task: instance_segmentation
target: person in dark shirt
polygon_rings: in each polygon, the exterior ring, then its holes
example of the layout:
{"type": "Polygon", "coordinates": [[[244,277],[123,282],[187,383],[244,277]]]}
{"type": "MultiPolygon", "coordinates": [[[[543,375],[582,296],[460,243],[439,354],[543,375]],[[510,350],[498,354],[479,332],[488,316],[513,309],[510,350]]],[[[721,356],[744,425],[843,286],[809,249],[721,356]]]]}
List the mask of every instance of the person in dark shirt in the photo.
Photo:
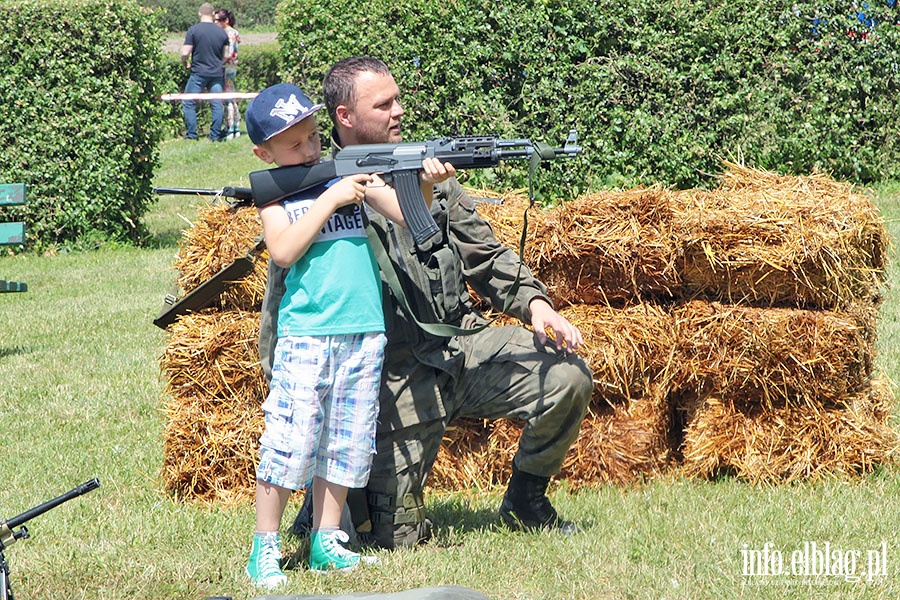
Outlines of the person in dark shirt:
{"type": "MultiPolygon", "coordinates": [[[[182,62],[191,72],[184,93],[200,93],[206,91],[212,93],[222,93],[224,85],[224,62],[230,42],[227,33],[214,22],[214,7],[207,2],[200,6],[199,12],[200,22],[188,29],[181,51],[182,62]]],[[[223,114],[223,102],[211,100],[212,121],[209,134],[210,141],[222,141],[225,137],[222,130],[223,114]]],[[[195,100],[183,100],[182,105],[186,131],[185,139],[198,139],[195,100]]]]}

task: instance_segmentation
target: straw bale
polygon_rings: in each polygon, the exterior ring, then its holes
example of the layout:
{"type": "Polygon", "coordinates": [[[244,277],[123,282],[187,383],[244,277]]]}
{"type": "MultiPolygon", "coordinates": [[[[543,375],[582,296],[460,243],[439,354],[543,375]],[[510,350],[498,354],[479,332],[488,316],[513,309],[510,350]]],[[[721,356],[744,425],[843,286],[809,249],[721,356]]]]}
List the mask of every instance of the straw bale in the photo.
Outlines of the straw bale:
{"type": "Polygon", "coordinates": [[[659,305],[643,303],[620,309],[597,305],[576,305],[564,308],[559,313],[581,330],[585,344],[577,351],[593,373],[594,389],[592,403],[598,407],[605,404],[614,405],[645,396],[651,385],[666,385],[674,369],[674,351],[677,345],[673,318],[659,305]]]}
{"type": "MultiPolygon", "coordinates": [[[[548,294],[557,305],[578,304],[624,305],[640,298],[671,298],[680,286],[676,266],[677,252],[670,205],[671,192],[655,187],[588,194],[546,210],[535,208],[528,210],[528,226],[523,261],[548,288],[548,294]]],[[[501,245],[518,250],[527,198],[511,195],[503,204],[478,206],[479,213],[492,227],[501,245]]]]}
{"type": "MultiPolygon", "coordinates": [[[[250,207],[231,208],[226,204],[215,202],[201,207],[192,226],[184,232],[174,266],[180,273],[177,283],[186,294],[237,259],[246,255],[262,234],[262,225],[256,210],[250,207]]],[[[225,310],[259,310],[266,286],[268,252],[264,250],[254,257],[254,266],[251,273],[227,288],[212,306],[225,310]]]]}
{"type": "Polygon", "coordinates": [[[848,396],[864,388],[872,372],[874,351],[875,309],[872,305],[857,305],[847,312],[737,306],[699,300],[686,303],[673,311],[679,338],[678,357],[679,371],[673,375],[673,386],[682,394],[722,396],[748,404],[761,403],[771,406],[800,402],[816,406],[844,406],[848,396]]]}
{"type": "Polygon", "coordinates": [[[186,315],[169,326],[170,338],[160,362],[166,385],[162,409],[166,419],[163,470],[163,488],[179,498],[189,498],[207,501],[239,501],[252,494],[259,439],[263,425],[262,405],[266,391],[258,354],[259,313],[236,311],[219,312],[208,310],[186,315]]]}
{"type": "Polygon", "coordinates": [[[755,483],[787,483],[800,480],[813,480],[829,475],[857,475],[871,472],[876,466],[896,463],[900,437],[886,422],[877,405],[884,402],[885,385],[876,385],[871,389],[863,390],[848,402],[849,409],[788,405],[778,408],[755,405],[745,405],[720,397],[707,397],[696,411],[685,432],[682,471],[685,476],[705,478],[727,473],[755,483]]]}
{"type": "Polygon", "coordinates": [[[240,396],[226,398],[201,395],[170,396],[163,406],[166,422],[162,474],[163,488],[177,499],[186,499],[213,502],[233,503],[252,500],[255,487],[255,466],[258,459],[258,441],[263,429],[263,415],[259,404],[240,396]]]}
{"type": "MultiPolygon", "coordinates": [[[[592,371],[594,387],[592,402],[597,406],[621,404],[629,399],[642,397],[650,384],[665,385],[674,369],[674,352],[677,342],[674,320],[664,307],[655,304],[643,303],[621,308],[598,305],[573,305],[561,309],[560,314],[581,331],[585,343],[576,351],[592,371]]],[[[489,319],[496,318],[492,326],[523,325],[518,319],[489,310],[485,315],[489,319]]],[[[555,338],[555,333],[548,327],[547,334],[550,344],[555,338]]]]}
{"type": "Polygon", "coordinates": [[[161,369],[167,381],[166,395],[188,397],[201,394],[216,397],[245,397],[248,403],[258,406],[265,395],[265,383],[259,362],[258,343],[260,316],[259,312],[230,311],[218,312],[207,310],[203,312],[185,315],[169,327],[170,337],[160,361],[161,369]]]}
{"type": "MultiPolygon", "coordinates": [[[[728,163],[721,187],[714,190],[669,191],[657,187],[590,193],[545,211],[535,206],[528,211],[528,229],[523,261],[548,287],[550,297],[559,305],[584,303],[622,305],[640,298],[657,301],[697,297],[754,305],[836,309],[856,300],[878,300],[884,282],[888,240],[885,226],[870,198],[846,184],[821,175],[785,176],[728,163]]],[[[527,198],[511,193],[501,205],[480,204],[478,211],[491,225],[500,243],[518,250],[527,198]]]]}
{"type": "Polygon", "coordinates": [[[866,419],[879,425],[888,426],[890,418],[893,413],[896,402],[891,383],[883,374],[878,374],[871,379],[867,387],[860,392],[851,396],[846,403],[850,410],[866,419]]]}
{"type": "MultiPolygon", "coordinates": [[[[675,458],[671,439],[683,436],[684,473],[704,478],[724,469],[754,481],[787,481],[832,472],[862,472],[895,456],[897,436],[886,424],[894,400],[889,386],[871,378],[876,333],[877,295],[884,276],[885,229],[871,203],[848,186],[823,177],[783,177],[730,164],[719,190],[678,192],[651,188],[590,194],[548,210],[529,208],[524,262],[545,284],[562,314],[582,330],[586,345],[579,351],[594,374],[594,391],[589,410],[560,475],[573,486],[633,482],[660,474],[675,458]],[[668,301],[693,295],[786,308],[761,308],[697,300],[671,306],[668,301]]],[[[261,255],[251,275],[229,289],[213,308],[181,318],[169,327],[170,339],[160,365],[168,381],[163,409],[167,418],[163,479],[165,487],[176,496],[228,501],[251,496],[265,389],[257,352],[260,304],[265,287],[267,255],[261,255]]],[[[449,426],[428,481],[432,487],[448,489],[505,484],[523,425],[518,421],[461,419],[449,426]]],[[[185,235],[175,266],[182,272],[179,283],[187,292],[248,251],[263,230],[255,211],[213,204],[200,211],[197,222],[185,235]]],[[[517,250],[527,198],[513,191],[499,204],[480,203],[478,209],[504,245],[517,250]]],[[[518,322],[503,316],[494,325],[518,322]]]]}
{"type": "Polygon", "coordinates": [[[509,478],[512,457],[518,445],[518,434],[510,441],[509,427],[517,427],[512,422],[501,420],[492,421],[479,419],[462,418],[454,421],[447,427],[436,459],[428,478],[428,486],[439,490],[454,491],[475,487],[489,487],[505,483],[509,478]]]}
{"type": "Polygon", "coordinates": [[[708,192],[694,191],[673,195],[671,205],[675,229],[680,235],[681,256],[679,267],[686,297],[699,296],[728,302],[772,306],[784,305],[809,308],[838,309],[855,300],[873,301],[879,297],[884,278],[888,243],[887,232],[875,206],[867,196],[855,192],[852,186],[820,175],[800,177],[786,176],[728,163],[721,188],[708,192]]]}

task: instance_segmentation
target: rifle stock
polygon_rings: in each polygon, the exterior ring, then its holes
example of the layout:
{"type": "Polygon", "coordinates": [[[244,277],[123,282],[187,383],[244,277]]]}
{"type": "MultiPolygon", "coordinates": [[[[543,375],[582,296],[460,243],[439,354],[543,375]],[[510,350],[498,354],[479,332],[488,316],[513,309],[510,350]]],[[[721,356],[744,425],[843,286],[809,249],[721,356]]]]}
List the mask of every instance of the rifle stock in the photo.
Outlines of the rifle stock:
{"type": "Polygon", "coordinates": [[[525,139],[502,139],[496,136],[470,136],[433,138],[421,143],[371,144],[349,146],[337,152],[332,159],[311,167],[301,165],[281,167],[251,172],[249,176],[255,206],[262,207],[335,178],[356,174],[381,174],[385,181],[394,185],[405,221],[417,245],[422,245],[439,231],[422,195],[418,175],[424,158],[435,158],[453,165],[457,169],[496,167],[502,160],[536,160],[541,161],[574,156],[584,151],[577,143],[577,131],[571,130],[563,148],[555,148],[525,139]]]}
{"type": "Polygon", "coordinates": [[[326,161],[310,167],[300,165],[275,168],[251,172],[249,176],[254,203],[258,208],[281,200],[294,193],[311,188],[322,183],[328,182],[338,176],[335,167],[334,161],[326,161]]]}
{"type": "Polygon", "coordinates": [[[170,294],[164,298],[164,306],[158,317],[152,321],[158,328],[165,329],[180,316],[192,312],[196,312],[211,305],[215,299],[233,283],[240,280],[251,272],[254,266],[255,256],[265,248],[264,240],[259,240],[248,252],[245,256],[240,257],[222,268],[219,272],[203,282],[179,299],[170,294]]]}

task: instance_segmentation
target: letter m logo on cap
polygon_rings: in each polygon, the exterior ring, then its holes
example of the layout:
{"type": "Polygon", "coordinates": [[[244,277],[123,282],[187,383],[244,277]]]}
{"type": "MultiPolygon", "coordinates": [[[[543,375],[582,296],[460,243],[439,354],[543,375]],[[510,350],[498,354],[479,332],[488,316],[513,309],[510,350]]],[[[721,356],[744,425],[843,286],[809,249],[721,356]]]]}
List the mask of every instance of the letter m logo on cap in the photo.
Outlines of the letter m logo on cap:
{"type": "Polygon", "coordinates": [[[297,99],[295,94],[291,94],[288,100],[279,99],[270,112],[270,116],[283,119],[286,123],[292,121],[300,114],[311,108],[304,105],[297,99]]]}

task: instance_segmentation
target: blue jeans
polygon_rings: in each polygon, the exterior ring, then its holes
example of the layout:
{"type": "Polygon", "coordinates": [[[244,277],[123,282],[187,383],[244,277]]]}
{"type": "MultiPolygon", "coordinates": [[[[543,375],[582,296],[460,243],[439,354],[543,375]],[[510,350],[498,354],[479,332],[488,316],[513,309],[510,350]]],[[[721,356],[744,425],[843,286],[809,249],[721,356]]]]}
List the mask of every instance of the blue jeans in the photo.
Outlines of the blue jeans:
{"type": "MultiPolygon", "coordinates": [[[[222,93],[224,83],[224,76],[211,77],[198,75],[192,73],[189,78],[184,91],[186,93],[199,93],[206,91],[213,93],[222,93]]],[[[212,116],[209,139],[213,141],[218,141],[225,138],[222,131],[223,113],[223,105],[221,101],[210,101],[212,116]]],[[[197,139],[197,122],[195,100],[182,100],[183,113],[186,129],[186,138],[197,139]]]]}

